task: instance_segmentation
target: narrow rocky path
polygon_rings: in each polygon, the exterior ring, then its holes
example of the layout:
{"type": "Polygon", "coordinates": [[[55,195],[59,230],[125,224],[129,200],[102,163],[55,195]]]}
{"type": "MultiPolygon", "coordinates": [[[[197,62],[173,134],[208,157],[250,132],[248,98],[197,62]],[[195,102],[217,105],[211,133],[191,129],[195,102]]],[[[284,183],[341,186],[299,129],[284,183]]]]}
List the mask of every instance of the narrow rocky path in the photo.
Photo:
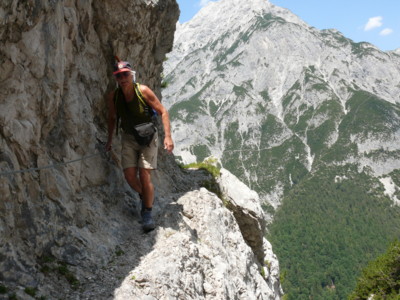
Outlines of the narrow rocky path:
{"type": "Polygon", "coordinates": [[[78,299],[82,300],[97,299],[113,299],[114,291],[121,283],[129,273],[133,269],[140,263],[141,258],[147,254],[151,250],[156,234],[156,230],[148,233],[144,233],[137,219],[132,226],[131,237],[123,244],[118,246],[118,249],[108,264],[98,270],[98,272],[88,277],[86,282],[83,283],[81,288],[70,296],[69,299],[78,299]]]}
{"type": "MultiPolygon", "coordinates": [[[[163,209],[158,206],[153,214],[157,226],[155,230],[147,233],[143,232],[138,211],[136,207],[132,214],[132,227],[129,238],[124,243],[117,246],[115,252],[110,259],[110,261],[101,268],[96,271],[96,273],[91,273],[90,270],[85,270],[85,274],[81,274],[82,278],[79,288],[68,295],[66,299],[83,300],[90,300],[94,299],[99,300],[114,299],[114,290],[118,288],[131,271],[137,267],[145,256],[152,251],[154,245],[157,237],[158,232],[163,225],[169,221],[162,217],[172,213],[168,211],[168,205],[164,205],[163,209]]],[[[167,202],[170,203],[180,195],[175,195],[169,199],[163,198],[163,203],[167,202]]]]}
{"type": "Polygon", "coordinates": [[[209,181],[211,177],[209,173],[202,170],[188,170],[188,175],[180,185],[180,191],[173,193],[172,192],[156,191],[156,198],[153,210],[153,215],[157,226],[155,230],[147,233],[143,232],[140,222],[139,207],[139,202],[136,200],[130,208],[131,212],[131,230],[127,239],[123,244],[116,245],[116,249],[108,261],[103,267],[99,268],[93,273],[92,270],[84,270],[77,268],[71,268],[72,272],[78,273],[80,283],[78,288],[66,295],[66,299],[83,300],[95,299],[98,300],[114,299],[114,292],[131,272],[140,265],[141,261],[152,251],[160,231],[164,234],[165,228],[173,228],[177,229],[179,221],[181,217],[181,208],[175,202],[188,191],[199,189],[205,181],[209,181]]]}

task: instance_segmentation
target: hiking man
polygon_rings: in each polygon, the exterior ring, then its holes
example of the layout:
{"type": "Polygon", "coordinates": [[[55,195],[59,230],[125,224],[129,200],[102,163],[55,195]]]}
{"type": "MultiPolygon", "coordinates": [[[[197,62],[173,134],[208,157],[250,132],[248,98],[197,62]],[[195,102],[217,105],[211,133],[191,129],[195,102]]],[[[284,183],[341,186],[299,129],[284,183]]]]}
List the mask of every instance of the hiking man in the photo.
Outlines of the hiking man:
{"type": "Polygon", "coordinates": [[[151,213],[154,199],[154,187],[151,178],[151,171],[157,167],[158,137],[157,131],[151,121],[154,111],[160,114],[165,133],[164,144],[164,148],[168,153],[172,153],[174,146],[171,135],[169,116],[168,112],[151,89],[144,85],[140,85],[135,82],[134,73],[129,62],[120,61],[115,64],[113,74],[118,84],[118,88],[107,96],[108,112],[108,140],[106,146],[106,151],[110,151],[112,143],[113,133],[117,125],[117,135],[118,133],[118,120],[121,119],[122,137],[122,149],[121,158],[124,175],[131,188],[138,192],[141,199],[141,206],[142,225],[145,232],[153,230],[155,226],[151,213]],[[140,124],[144,124],[148,127],[143,135],[147,135],[148,130],[151,134],[147,141],[142,142],[140,129],[136,129],[140,124]]]}

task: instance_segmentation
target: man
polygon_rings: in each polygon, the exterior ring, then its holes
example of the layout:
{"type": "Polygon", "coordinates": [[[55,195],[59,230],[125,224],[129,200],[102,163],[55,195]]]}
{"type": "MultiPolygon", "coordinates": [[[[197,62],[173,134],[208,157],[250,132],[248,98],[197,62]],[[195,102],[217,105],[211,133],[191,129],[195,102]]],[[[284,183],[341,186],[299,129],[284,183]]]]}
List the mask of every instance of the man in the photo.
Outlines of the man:
{"type": "Polygon", "coordinates": [[[108,110],[108,140],[106,146],[106,151],[110,151],[112,143],[113,133],[115,129],[117,119],[117,115],[121,118],[122,138],[122,149],[121,158],[124,175],[129,185],[137,192],[138,192],[142,202],[141,214],[142,218],[142,225],[145,232],[153,230],[155,226],[151,213],[154,199],[154,187],[151,178],[151,171],[157,167],[158,135],[156,130],[153,138],[148,146],[144,146],[140,145],[134,135],[134,126],[146,122],[151,122],[151,114],[154,109],[161,117],[162,122],[165,134],[164,143],[164,148],[168,153],[172,153],[174,146],[171,135],[169,116],[168,112],[151,89],[144,85],[136,84],[134,78],[134,72],[129,62],[120,61],[115,64],[113,73],[115,77],[119,87],[107,96],[108,110]]]}

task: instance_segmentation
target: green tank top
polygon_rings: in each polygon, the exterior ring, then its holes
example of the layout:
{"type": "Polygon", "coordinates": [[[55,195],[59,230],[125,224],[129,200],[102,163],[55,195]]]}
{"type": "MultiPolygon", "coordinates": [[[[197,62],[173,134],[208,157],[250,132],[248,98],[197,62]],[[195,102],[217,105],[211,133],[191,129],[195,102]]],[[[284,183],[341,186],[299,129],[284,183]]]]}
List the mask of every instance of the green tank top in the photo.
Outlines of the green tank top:
{"type": "MultiPolygon", "coordinates": [[[[134,96],[132,101],[127,102],[121,88],[119,87],[115,90],[114,97],[114,102],[117,114],[117,120],[120,119],[122,124],[120,126],[124,132],[129,134],[133,134],[133,130],[134,126],[140,124],[152,121],[152,108],[146,103],[142,94],[140,90],[140,86],[138,83],[134,83],[134,87],[135,91],[134,96]]],[[[117,122],[117,131],[118,129],[118,120],[117,122]]]]}

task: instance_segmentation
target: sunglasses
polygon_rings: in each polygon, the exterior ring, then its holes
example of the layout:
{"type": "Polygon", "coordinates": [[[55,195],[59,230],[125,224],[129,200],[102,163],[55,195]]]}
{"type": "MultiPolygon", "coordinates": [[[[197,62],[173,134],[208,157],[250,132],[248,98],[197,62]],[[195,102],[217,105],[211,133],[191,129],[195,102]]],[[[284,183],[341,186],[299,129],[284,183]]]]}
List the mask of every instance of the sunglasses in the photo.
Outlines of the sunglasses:
{"type": "Polygon", "coordinates": [[[126,72],[122,72],[115,74],[115,77],[118,79],[125,77],[127,77],[132,73],[128,71],[126,72]]]}

